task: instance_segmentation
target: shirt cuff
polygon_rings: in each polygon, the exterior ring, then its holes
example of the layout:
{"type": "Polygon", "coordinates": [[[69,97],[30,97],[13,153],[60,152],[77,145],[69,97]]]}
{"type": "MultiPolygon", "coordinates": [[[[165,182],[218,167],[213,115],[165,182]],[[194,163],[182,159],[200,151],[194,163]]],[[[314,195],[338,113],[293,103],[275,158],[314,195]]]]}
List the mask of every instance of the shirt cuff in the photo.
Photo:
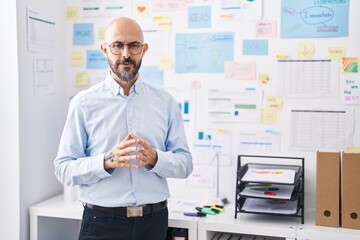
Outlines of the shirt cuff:
{"type": "Polygon", "coordinates": [[[163,160],[166,159],[166,153],[158,150],[156,148],[157,154],[157,161],[155,165],[156,166],[150,165],[145,165],[145,169],[146,171],[155,172],[161,172],[161,170],[165,168],[166,164],[166,161],[163,160]]]}
{"type": "Polygon", "coordinates": [[[111,174],[114,170],[113,169],[109,169],[110,171],[105,170],[104,167],[104,157],[105,153],[94,157],[93,162],[93,171],[95,175],[96,176],[101,179],[111,176],[111,174]]]}

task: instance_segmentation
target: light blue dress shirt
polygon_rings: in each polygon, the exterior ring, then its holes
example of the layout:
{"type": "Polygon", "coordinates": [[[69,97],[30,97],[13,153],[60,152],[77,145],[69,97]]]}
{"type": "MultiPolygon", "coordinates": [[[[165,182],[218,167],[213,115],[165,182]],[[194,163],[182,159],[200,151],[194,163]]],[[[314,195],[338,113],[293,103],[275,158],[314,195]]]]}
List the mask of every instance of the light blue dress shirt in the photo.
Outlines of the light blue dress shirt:
{"type": "Polygon", "coordinates": [[[170,196],[166,178],[185,178],[189,176],[193,168],[191,154],[189,150],[184,129],[181,113],[176,102],[172,96],[164,90],[145,83],[139,77],[132,87],[128,96],[124,95],[124,91],[116,81],[108,73],[106,80],[86,90],[79,93],[71,100],[67,117],[56,158],[54,161],[55,175],[63,185],[79,185],[79,200],[88,203],[107,207],[128,206],[135,206],[163,201],[170,196]],[[158,160],[154,167],[148,166],[138,169],[120,168],[109,171],[104,170],[104,155],[125,138],[128,133],[132,133],[146,141],[157,150],[158,160]]]}

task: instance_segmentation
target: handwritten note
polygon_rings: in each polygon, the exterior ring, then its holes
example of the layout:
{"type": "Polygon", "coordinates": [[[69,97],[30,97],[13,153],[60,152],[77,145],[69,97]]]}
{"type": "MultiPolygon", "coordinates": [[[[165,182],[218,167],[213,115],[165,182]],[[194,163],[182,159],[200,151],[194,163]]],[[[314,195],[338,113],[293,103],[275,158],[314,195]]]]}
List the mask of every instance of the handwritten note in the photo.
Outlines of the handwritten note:
{"type": "Polygon", "coordinates": [[[268,40],[243,40],[243,55],[268,55],[268,40]]]}
{"type": "Polygon", "coordinates": [[[86,57],[86,68],[89,69],[107,69],[108,67],[108,63],[107,59],[103,54],[101,50],[87,50],[86,57]]]}
{"type": "Polygon", "coordinates": [[[346,48],[344,47],[329,47],[328,50],[328,58],[332,60],[341,60],[344,56],[345,58],[346,52],[346,48]]]}
{"type": "Polygon", "coordinates": [[[358,76],[353,76],[345,75],[342,81],[343,87],[343,102],[346,104],[360,104],[360,77],[358,76]]]}
{"type": "Polygon", "coordinates": [[[193,0],[152,0],[152,9],[154,12],[161,11],[173,11],[186,10],[188,6],[190,6],[193,2],[193,0]]]}
{"type": "Polygon", "coordinates": [[[73,27],[73,44],[76,45],[90,45],[94,43],[94,28],[92,23],[85,23],[87,24],[81,23],[75,23],[73,27]]]}
{"type": "Polygon", "coordinates": [[[265,100],[266,102],[266,107],[267,109],[271,109],[276,111],[280,111],[282,110],[283,102],[283,98],[280,96],[267,96],[265,100]]]}
{"type": "Polygon", "coordinates": [[[172,19],[171,17],[163,16],[156,16],[152,18],[154,19],[157,24],[157,31],[171,31],[172,27],[172,19]]]}
{"type": "Polygon", "coordinates": [[[256,24],[256,37],[259,38],[267,38],[276,37],[277,35],[277,22],[275,21],[257,21],[256,24]]]}
{"type": "Polygon", "coordinates": [[[314,51],[315,53],[314,47],[314,43],[312,42],[302,42],[298,43],[298,49],[297,53],[298,59],[312,59],[314,56],[314,51]]]}
{"type": "Polygon", "coordinates": [[[303,0],[299,1],[289,0],[281,0],[281,38],[304,38],[327,37],[333,37],[348,36],[349,6],[350,1],[325,1],[303,0]]]}
{"type": "Polygon", "coordinates": [[[71,51],[70,61],[70,65],[73,66],[82,66],[84,63],[84,52],[80,51],[73,51],[72,53],[71,51]]]}
{"type": "Polygon", "coordinates": [[[256,77],[256,63],[254,62],[225,62],[225,79],[234,80],[254,80],[256,77]]]}
{"type": "Polygon", "coordinates": [[[211,26],[211,6],[197,6],[195,7],[189,7],[188,10],[188,28],[210,28],[211,26]]]}
{"type": "Polygon", "coordinates": [[[98,27],[98,39],[101,43],[102,42],[105,40],[105,32],[106,28],[104,27],[98,27]]]}
{"type": "Polygon", "coordinates": [[[262,109],[261,112],[261,123],[264,124],[271,125],[276,124],[277,118],[277,112],[271,109],[262,109]]]}
{"type": "Polygon", "coordinates": [[[224,61],[232,61],[234,56],[234,32],[225,32],[223,33],[198,33],[176,34],[176,72],[181,73],[198,72],[217,73],[224,72],[224,61]]]}
{"type": "Polygon", "coordinates": [[[79,7],[77,6],[67,6],[66,9],[66,20],[71,21],[78,20],[79,16],[79,7]]]}
{"type": "Polygon", "coordinates": [[[258,76],[258,84],[261,86],[267,86],[271,85],[271,75],[268,73],[259,73],[258,76]]]}
{"type": "Polygon", "coordinates": [[[88,72],[84,71],[82,72],[77,72],[75,75],[75,85],[78,86],[87,86],[89,82],[89,77],[88,72]]]}

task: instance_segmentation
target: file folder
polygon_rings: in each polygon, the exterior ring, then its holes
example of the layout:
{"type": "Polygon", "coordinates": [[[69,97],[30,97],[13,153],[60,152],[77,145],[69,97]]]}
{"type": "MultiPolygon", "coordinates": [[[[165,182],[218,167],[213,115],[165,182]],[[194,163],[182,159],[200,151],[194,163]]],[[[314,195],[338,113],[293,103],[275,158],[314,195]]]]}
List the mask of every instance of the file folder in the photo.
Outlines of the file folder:
{"type": "Polygon", "coordinates": [[[340,152],[321,152],[317,151],[316,174],[316,215],[315,224],[321,226],[340,227],[340,182],[341,178],[340,175],[341,171],[340,168],[341,164],[340,157],[340,152]]]}
{"type": "Polygon", "coordinates": [[[360,229],[360,153],[343,153],[342,156],[342,226],[345,228],[360,229]]]}

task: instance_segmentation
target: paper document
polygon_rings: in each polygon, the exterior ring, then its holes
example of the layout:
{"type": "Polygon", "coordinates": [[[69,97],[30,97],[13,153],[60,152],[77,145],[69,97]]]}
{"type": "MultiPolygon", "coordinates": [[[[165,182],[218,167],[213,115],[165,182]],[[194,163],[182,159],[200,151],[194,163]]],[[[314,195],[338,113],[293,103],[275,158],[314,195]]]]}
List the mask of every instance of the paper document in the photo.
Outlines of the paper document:
{"type": "Polygon", "coordinates": [[[242,208],[242,210],[252,212],[270,213],[285,214],[296,214],[297,210],[297,201],[292,201],[265,199],[261,199],[247,198],[242,208]]]}
{"type": "Polygon", "coordinates": [[[262,168],[249,168],[241,180],[243,181],[250,182],[260,182],[281,183],[285,183],[290,184],[294,183],[295,175],[295,170],[291,169],[280,169],[282,168],[274,169],[270,168],[266,169],[262,168]]]}
{"type": "Polygon", "coordinates": [[[248,184],[243,190],[240,194],[240,195],[245,196],[255,197],[266,198],[287,199],[288,200],[290,199],[294,189],[294,185],[287,185],[267,184],[248,184]]]}

